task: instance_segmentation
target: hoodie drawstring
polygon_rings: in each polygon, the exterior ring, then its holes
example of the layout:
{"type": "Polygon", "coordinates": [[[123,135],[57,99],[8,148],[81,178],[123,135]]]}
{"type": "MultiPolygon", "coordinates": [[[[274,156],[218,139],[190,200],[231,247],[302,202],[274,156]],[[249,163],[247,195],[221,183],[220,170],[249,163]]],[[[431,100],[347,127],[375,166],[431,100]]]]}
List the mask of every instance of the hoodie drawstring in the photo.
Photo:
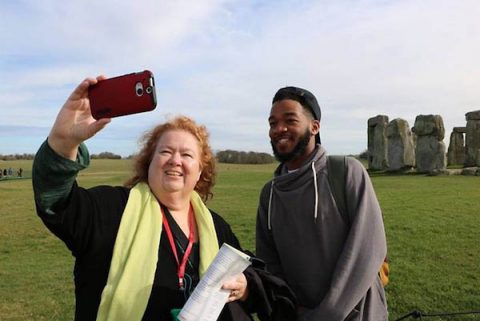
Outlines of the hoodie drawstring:
{"type": "Polygon", "coordinates": [[[314,222],[316,223],[318,208],[318,191],[317,178],[315,168],[315,163],[316,162],[312,161],[311,166],[313,174],[314,184],[315,205],[314,208],[314,222]]]}
{"type": "Polygon", "coordinates": [[[273,190],[274,180],[272,180],[270,188],[269,202],[268,205],[268,230],[271,230],[271,205],[273,193],[273,190]]]}

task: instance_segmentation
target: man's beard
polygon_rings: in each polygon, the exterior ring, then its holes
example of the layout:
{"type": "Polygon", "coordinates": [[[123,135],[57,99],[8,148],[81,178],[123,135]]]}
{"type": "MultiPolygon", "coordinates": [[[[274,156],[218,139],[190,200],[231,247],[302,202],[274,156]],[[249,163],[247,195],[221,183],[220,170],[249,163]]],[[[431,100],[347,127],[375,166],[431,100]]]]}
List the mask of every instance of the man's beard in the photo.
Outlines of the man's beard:
{"type": "Polygon", "coordinates": [[[302,155],[305,151],[307,147],[310,140],[311,134],[310,130],[311,129],[307,128],[304,134],[300,139],[291,152],[283,154],[281,154],[276,150],[274,142],[271,139],[271,144],[274,155],[277,160],[282,163],[288,162],[297,158],[302,155]]]}

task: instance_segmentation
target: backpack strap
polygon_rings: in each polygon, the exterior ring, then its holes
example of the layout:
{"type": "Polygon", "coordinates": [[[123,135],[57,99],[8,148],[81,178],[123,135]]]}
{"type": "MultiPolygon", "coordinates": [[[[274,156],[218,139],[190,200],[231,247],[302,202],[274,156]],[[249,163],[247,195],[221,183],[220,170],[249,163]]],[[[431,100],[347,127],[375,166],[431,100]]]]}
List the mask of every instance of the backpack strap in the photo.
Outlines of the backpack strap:
{"type": "Polygon", "coordinates": [[[344,221],[350,226],[350,222],[347,207],[345,188],[346,183],[347,161],[346,156],[331,155],[327,157],[327,176],[330,188],[334,199],[341,215],[344,221]]]}

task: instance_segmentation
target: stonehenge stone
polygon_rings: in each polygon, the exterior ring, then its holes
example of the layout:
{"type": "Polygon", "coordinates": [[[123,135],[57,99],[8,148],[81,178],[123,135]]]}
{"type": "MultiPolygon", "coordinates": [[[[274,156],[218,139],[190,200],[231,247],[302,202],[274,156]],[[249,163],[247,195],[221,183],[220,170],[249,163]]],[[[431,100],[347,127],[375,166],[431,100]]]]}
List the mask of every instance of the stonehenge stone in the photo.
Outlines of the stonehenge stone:
{"type": "Polygon", "coordinates": [[[412,130],[416,135],[415,161],[417,173],[429,173],[443,171],[446,169],[446,149],[443,141],[445,132],[443,121],[440,115],[418,115],[415,120],[415,124],[412,130]]]}
{"type": "Polygon", "coordinates": [[[416,158],[416,167],[418,173],[427,173],[446,169],[446,158],[445,151],[446,153],[445,143],[441,141],[438,141],[435,137],[431,136],[420,136],[418,138],[415,152],[416,158]]]}
{"type": "Polygon", "coordinates": [[[477,111],[474,111],[466,113],[466,118],[467,122],[469,120],[480,120],[480,110],[475,110],[477,111]]]}
{"type": "Polygon", "coordinates": [[[414,126],[412,130],[414,131],[417,136],[432,136],[437,137],[438,141],[443,141],[445,136],[445,132],[443,120],[440,115],[418,115],[415,120],[414,126]]]}
{"type": "Polygon", "coordinates": [[[466,167],[471,166],[480,166],[480,110],[473,111],[466,114],[466,119],[467,123],[466,127],[465,144],[465,160],[464,164],[466,167]]]}
{"type": "Polygon", "coordinates": [[[388,141],[387,156],[388,154],[388,170],[391,171],[407,170],[412,168],[415,164],[415,148],[413,138],[407,121],[399,118],[390,121],[387,127],[386,134],[388,141]]]}
{"type": "Polygon", "coordinates": [[[368,162],[368,168],[372,170],[382,170],[388,168],[387,153],[387,143],[386,130],[388,123],[388,116],[382,115],[378,115],[369,119],[368,120],[368,153],[369,157],[368,162]]]}
{"type": "Polygon", "coordinates": [[[447,154],[447,165],[463,165],[465,161],[465,151],[466,153],[465,146],[464,135],[466,132],[466,127],[454,127],[452,132],[450,136],[450,141],[447,154]]]}
{"type": "Polygon", "coordinates": [[[462,169],[461,175],[470,176],[480,176],[480,168],[478,167],[467,167],[462,169]]]}

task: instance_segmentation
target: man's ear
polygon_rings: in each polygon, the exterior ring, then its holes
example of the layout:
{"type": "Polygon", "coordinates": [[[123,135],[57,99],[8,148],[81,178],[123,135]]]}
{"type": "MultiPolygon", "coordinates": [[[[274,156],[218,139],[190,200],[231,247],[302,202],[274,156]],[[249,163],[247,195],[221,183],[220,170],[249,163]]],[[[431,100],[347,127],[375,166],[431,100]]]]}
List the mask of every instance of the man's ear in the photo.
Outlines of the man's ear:
{"type": "Polygon", "coordinates": [[[311,125],[311,132],[312,136],[314,136],[318,134],[320,130],[320,121],[318,120],[312,120],[311,125]]]}

